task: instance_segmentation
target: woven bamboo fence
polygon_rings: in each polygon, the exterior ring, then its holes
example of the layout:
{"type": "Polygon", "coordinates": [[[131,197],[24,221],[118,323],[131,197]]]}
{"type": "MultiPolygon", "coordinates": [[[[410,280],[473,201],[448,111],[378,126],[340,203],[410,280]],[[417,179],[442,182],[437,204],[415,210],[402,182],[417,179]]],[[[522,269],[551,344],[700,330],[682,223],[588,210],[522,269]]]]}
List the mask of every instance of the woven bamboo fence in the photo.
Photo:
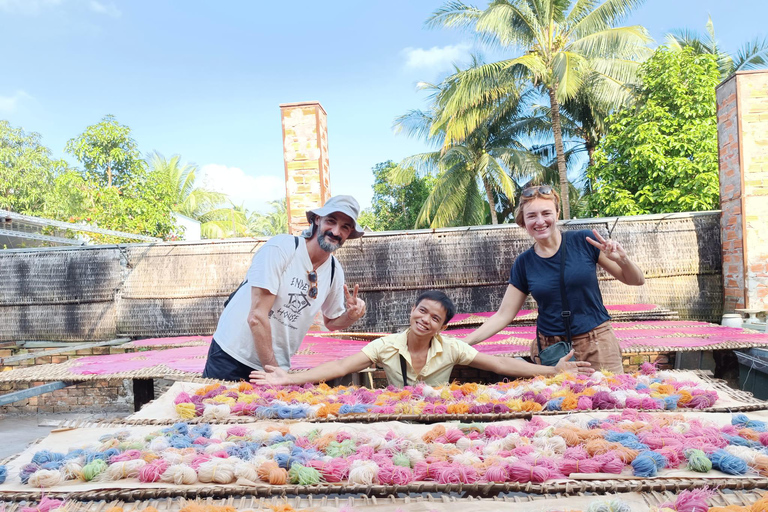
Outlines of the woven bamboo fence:
{"type": "MultiPolygon", "coordinates": [[[[38,249],[6,251],[0,254],[0,312],[6,320],[0,327],[0,340],[54,340],[109,339],[117,336],[150,337],[212,334],[225,299],[241,282],[253,256],[265,240],[237,240],[213,242],[146,244],[75,249],[38,249]]],[[[369,304],[366,316],[349,329],[362,332],[399,330],[406,322],[412,303],[420,291],[431,288],[443,289],[455,300],[459,312],[495,311],[503,297],[511,265],[517,256],[532,245],[526,231],[514,225],[370,234],[347,242],[337,255],[350,284],[359,284],[361,296],[369,304]]],[[[634,261],[643,269],[647,278],[645,287],[627,287],[600,270],[599,277],[606,304],[652,303],[677,311],[682,319],[718,321],[722,313],[722,277],[719,212],[674,215],[571,221],[563,226],[566,230],[595,228],[621,242],[634,261]]],[[[527,308],[536,307],[529,298],[527,308]]]]}
{"type": "Polygon", "coordinates": [[[112,248],[86,248],[55,250],[41,249],[0,251],[0,319],[0,341],[33,340],[52,340],[71,341],[109,339],[115,337],[116,321],[115,292],[121,284],[120,250],[112,248]]]}

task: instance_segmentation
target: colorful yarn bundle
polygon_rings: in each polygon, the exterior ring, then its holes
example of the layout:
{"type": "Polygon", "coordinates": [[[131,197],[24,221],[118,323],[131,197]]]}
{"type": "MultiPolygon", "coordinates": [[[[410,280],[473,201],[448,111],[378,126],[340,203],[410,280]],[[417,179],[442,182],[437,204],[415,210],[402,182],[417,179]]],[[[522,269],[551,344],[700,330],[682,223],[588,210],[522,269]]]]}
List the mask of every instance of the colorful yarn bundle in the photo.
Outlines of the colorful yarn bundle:
{"type": "Polygon", "coordinates": [[[201,417],[209,421],[218,421],[233,416],[253,416],[263,419],[313,419],[365,413],[388,415],[396,414],[435,415],[458,414],[499,414],[515,412],[610,410],[628,408],[648,410],[705,409],[713,406],[718,398],[717,392],[702,388],[698,382],[678,381],[672,372],[657,372],[647,363],[639,373],[618,375],[596,372],[590,376],[563,374],[553,377],[538,377],[486,386],[472,383],[432,387],[422,383],[402,389],[392,387],[374,390],[343,386],[332,388],[324,384],[315,385],[272,387],[255,387],[246,382],[232,387],[215,384],[203,387],[192,394],[182,392],[174,400],[177,414],[182,419],[201,417]]]}
{"type": "Polygon", "coordinates": [[[403,486],[419,481],[432,481],[444,484],[469,484],[479,482],[502,482],[535,483],[593,473],[630,473],[645,478],[660,476],[664,470],[685,468],[704,473],[713,469],[727,474],[768,473],[768,460],[759,423],[737,414],[730,423],[721,426],[710,421],[672,413],[659,414],[624,409],[620,414],[586,415],[518,420],[513,424],[437,424],[428,429],[388,423],[385,427],[346,430],[338,426],[307,430],[306,424],[292,432],[292,427],[282,424],[266,427],[191,425],[181,423],[140,435],[124,431],[106,435],[92,445],[65,453],[40,450],[19,471],[21,483],[40,488],[54,487],[63,480],[116,481],[125,479],[180,485],[200,483],[253,485],[259,481],[273,485],[293,484],[309,486],[327,482],[367,486],[377,484],[403,486]]]}

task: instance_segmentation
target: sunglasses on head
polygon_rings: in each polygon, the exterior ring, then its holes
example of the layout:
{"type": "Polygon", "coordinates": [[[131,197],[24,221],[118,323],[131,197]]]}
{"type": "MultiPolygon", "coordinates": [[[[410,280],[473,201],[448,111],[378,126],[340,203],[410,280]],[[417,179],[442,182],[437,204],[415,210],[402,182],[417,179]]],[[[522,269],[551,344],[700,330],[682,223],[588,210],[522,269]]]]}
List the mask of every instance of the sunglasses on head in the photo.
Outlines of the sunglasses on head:
{"type": "Polygon", "coordinates": [[[549,185],[543,185],[539,186],[535,186],[529,187],[525,189],[521,192],[522,197],[529,198],[534,196],[538,193],[540,195],[551,195],[553,192],[553,188],[549,185]]]}
{"type": "Polygon", "coordinates": [[[317,272],[313,270],[308,272],[308,279],[311,285],[308,291],[309,297],[313,299],[317,298],[318,293],[317,280],[317,272]]]}

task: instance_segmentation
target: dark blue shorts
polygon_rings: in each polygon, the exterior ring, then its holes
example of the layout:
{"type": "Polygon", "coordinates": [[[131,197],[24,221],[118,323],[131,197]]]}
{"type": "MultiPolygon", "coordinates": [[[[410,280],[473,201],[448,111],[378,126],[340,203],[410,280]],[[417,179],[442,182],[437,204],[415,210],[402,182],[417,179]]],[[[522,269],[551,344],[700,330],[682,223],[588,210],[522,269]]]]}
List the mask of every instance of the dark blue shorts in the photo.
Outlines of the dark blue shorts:
{"type": "Polygon", "coordinates": [[[209,350],[203,375],[204,378],[208,378],[232,381],[248,381],[251,373],[254,369],[238,361],[222,350],[216,341],[212,340],[209,350]]]}

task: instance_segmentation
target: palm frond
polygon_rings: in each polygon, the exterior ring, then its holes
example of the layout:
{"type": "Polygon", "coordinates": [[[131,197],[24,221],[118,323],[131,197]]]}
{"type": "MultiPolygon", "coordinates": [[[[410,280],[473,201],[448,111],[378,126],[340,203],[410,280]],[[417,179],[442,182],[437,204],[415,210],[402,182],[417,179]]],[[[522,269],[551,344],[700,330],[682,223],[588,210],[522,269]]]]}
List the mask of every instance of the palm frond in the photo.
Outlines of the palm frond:
{"type": "Polygon", "coordinates": [[[733,63],[734,65],[734,71],[746,70],[762,68],[768,66],[768,38],[761,39],[756,37],[755,39],[744,44],[738,51],[733,63]]]}
{"type": "Polygon", "coordinates": [[[581,86],[583,79],[585,70],[588,66],[585,58],[578,54],[571,52],[562,51],[556,54],[553,64],[553,77],[558,82],[557,97],[558,101],[563,101],[576,95],[581,86]]]}
{"type": "Polygon", "coordinates": [[[425,26],[432,28],[440,27],[459,28],[471,28],[482,13],[482,11],[473,6],[465,4],[459,1],[452,0],[447,2],[441,7],[436,10],[425,22],[425,26]]]}
{"type": "Polygon", "coordinates": [[[536,42],[540,36],[541,30],[540,22],[537,18],[535,13],[525,1],[494,0],[477,20],[476,29],[484,43],[490,46],[504,47],[517,45],[525,48],[536,42]]]}
{"type": "Polygon", "coordinates": [[[415,177],[430,174],[434,174],[438,172],[440,159],[441,157],[440,152],[431,152],[413,155],[405,158],[398,165],[392,169],[388,175],[389,181],[396,185],[406,185],[412,182],[415,177]]]}
{"type": "Polygon", "coordinates": [[[642,5],[645,0],[607,0],[587,14],[582,15],[579,20],[570,26],[570,36],[574,39],[579,39],[589,34],[607,29],[613,26],[627,16],[634,9],[642,5]]]}
{"type": "Polygon", "coordinates": [[[591,33],[572,42],[568,46],[569,51],[578,53],[587,58],[595,57],[616,56],[620,53],[627,54],[634,54],[642,48],[646,48],[651,39],[646,29],[639,25],[611,28],[591,33]]]}

